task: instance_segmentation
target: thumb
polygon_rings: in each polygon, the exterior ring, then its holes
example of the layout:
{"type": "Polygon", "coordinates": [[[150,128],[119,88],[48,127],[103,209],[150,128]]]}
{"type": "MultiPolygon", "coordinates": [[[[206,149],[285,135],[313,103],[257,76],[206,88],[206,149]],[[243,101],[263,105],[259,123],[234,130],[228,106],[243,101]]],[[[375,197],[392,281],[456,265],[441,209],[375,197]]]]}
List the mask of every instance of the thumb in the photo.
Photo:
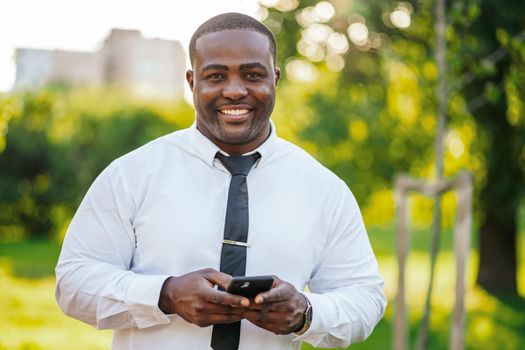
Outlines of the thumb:
{"type": "Polygon", "coordinates": [[[208,269],[205,273],[204,277],[211,283],[214,285],[218,285],[221,289],[226,290],[232,278],[231,276],[222,272],[212,269],[208,269]]]}

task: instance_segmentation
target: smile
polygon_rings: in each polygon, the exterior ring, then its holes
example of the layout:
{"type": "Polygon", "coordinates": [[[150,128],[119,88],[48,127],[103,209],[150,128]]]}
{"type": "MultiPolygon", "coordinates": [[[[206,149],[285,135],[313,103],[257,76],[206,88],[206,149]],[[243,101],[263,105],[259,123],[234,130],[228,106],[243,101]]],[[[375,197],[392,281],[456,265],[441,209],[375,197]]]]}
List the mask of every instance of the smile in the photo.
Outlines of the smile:
{"type": "Polygon", "coordinates": [[[220,112],[226,115],[235,116],[241,116],[247,114],[252,110],[248,109],[221,109],[220,112]]]}

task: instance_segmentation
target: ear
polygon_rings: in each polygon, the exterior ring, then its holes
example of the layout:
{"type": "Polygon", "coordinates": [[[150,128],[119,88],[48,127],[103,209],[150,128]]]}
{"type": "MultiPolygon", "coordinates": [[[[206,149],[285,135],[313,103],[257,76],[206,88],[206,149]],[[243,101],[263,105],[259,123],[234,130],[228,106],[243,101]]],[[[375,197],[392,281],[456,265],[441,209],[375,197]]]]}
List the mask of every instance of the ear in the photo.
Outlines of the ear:
{"type": "Polygon", "coordinates": [[[192,70],[187,70],[186,75],[186,79],[192,92],[193,92],[194,82],[194,74],[192,70]]]}
{"type": "Polygon", "coordinates": [[[277,86],[281,76],[281,73],[279,67],[275,67],[274,69],[275,79],[275,85],[277,86]]]}

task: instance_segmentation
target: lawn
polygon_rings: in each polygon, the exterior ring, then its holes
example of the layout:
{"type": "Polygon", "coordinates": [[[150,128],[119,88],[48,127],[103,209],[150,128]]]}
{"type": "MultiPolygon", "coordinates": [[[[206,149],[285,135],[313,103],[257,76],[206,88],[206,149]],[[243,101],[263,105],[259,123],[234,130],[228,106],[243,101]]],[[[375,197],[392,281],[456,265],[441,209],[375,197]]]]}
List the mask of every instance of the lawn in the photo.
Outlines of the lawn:
{"type": "MultiPolygon", "coordinates": [[[[53,271],[59,252],[58,244],[46,241],[28,241],[12,243],[0,243],[0,350],[7,349],[71,349],[80,350],[110,349],[111,331],[99,331],[63,315],[54,298],[54,278],[53,271]]],[[[500,301],[473,285],[477,256],[473,250],[468,264],[469,286],[466,306],[468,311],[466,331],[466,349],[487,350],[503,349],[508,350],[525,349],[525,300],[521,299],[500,301]]],[[[391,349],[393,309],[397,275],[396,259],[393,253],[394,242],[392,229],[374,229],[369,233],[378,258],[381,270],[385,278],[385,289],[390,302],[385,316],[367,342],[354,345],[351,349],[391,349]]],[[[454,274],[453,256],[450,247],[450,232],[443,236],[443,252],[438,259],[432,317],[429,350],[447,349],[450,311],[453,301],[452,297],[454,274]]],[[[416,337],[418,323],[421,313],[429,263],[428,256],[423,250],[428,238],[426,232],[415,232],[413,242],[415,248],[408,262],[408,297],[412,340],[416,337]]],[[[525,296],[525,239],[522,231],[519,250],[521,265],[519,274],[520,294],[525,296]]],[[[312,348],[305,345],[302,350],[312,348]]]]}
{"type": "Polygon", "coordinates": [[[49,349],[58,350],[75,348],[75,350],[110,349],[111,331],[99,331],[87,325],[64,316],[55,301],[54,294],[55,278],[53,272],[60,248],[56,243],[45,241],[32,241],[28,242],[4,243],[0,245],[0,350],[26,350],[49,349]]]}

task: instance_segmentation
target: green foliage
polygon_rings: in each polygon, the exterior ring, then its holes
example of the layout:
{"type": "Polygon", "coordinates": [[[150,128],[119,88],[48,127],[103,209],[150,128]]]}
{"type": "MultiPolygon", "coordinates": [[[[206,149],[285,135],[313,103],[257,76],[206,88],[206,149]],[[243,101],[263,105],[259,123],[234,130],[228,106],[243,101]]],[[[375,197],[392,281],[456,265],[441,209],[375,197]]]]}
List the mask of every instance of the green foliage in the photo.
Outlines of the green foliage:
{"type": "Polygon", "coordinates": [[[98,173],[116,158],[146,143],[154,138],[188,125],[192,118],[192,109],[184,102],[141,102],[118,91],[89,89],[72,90],[55,88],[48,88],[34,92],[27,92],[13,95],[0,101],[0,110],[4,119],[9,119],[8,131],[5,135],[6,146],[0,157],[0,239],[18,239],[31,236],[45,237],[63,234],[64,229],[87,189],[98,173]]]}
{"type": "MultiPolygon", "coordinates": [[[[435,178],[434,143],[437,111],[436,86],[438,73],[435,62],[436,40],[436,2],[432,0],[393,2],[375,1],[297,1],[277,0],[268,11],[267,22],[276,28],[280,57],[278,61],[284,71],[285,89],[294,84],[318,85],[300,99],[287,99],[287,104],[298,103],[290,111],[305,110],[309,125],[298,131],[298,142],[308,146],[318,158],[345,179],[361,202],[367,225],[391,221],[393,211],[392,178],[400,171],[421,178],[435,178]],[[329,16],[323,17],[321,6],[334,9],[329,16]],[[348,42],[348,46],[339,45],[341,37],[348,42]]],[[[459,2],[446,2],[446,48],[448,102],[444,160],[444,175],[451,178],[464,168],[473,172],[475,181],[474,208],[480,223],[482,253],[480,274],[487,277],[479,283],[489,290],[515,292],[515,239],[518,204],[525,192],[525,133],[523,119],[523,98],[525,50],[525,3],[511,0],[468,0],[459,2]],[[500,271],[510,271],[502,280],[500,271]],[[494,265],[494,260],[504,265],[494,265]]],[[[429,217],[428,210],[433,208],[419,199],[411,209],[418,208],[415,218],[429,217]]],[[[450,199],[444,199],[444,217],[452,217],[454,204],[450,199]]]]}
{"type": "Polygon", "coordinates": [[[15,112],[15,108],[13,99],[0,94],[0,154],[4,150],[5,146],[5,135],[7,132],[7,127],[10,120],[15,112]]]}
{"type": "MultiPolygon", "coordinates": [[[[437,70],[434,60],[434,1],[403,3],[404,9],[410,12],[412,25],[404,29],[395,28],[386,18],[398,5],[378,1],[330,1],[336,11],[331,19],[310,24],[304,23],[303,16],[316,7],[317,1],[301,1],[295,10],[284,12],[278,10],[280,1],[275,8],[270,8],[267,22],[278,28],[277,35],[279,54],[278,62],[284,74],[280,89],[280,100],[285,94],[286,108],[278,105],[274,116],[280,126],[295,118],[307,120],[294,129],[293,140],[306,148],[347,182],[360,202],[368,225],[384,224],[393,221],[393,179],[399,173],[408,173],[417,177],[434,178],[434,143],[436,128],[436,106],[435,89],[437,70]],[[365,23],[369,31],[369,41],[363,46],[348,40],[349,50],[338,55],[344,59],[344,66],[341,71],[329,66],[333,52],[328,39],[320,40],[310,33],[313,29],[343,35],[348,39],[347,28],[356,21],[365,23]],[[292,59],[311,63],[319,78],[306,82],[297,80],[288,64],[292,59]],[[318,57],[310,56],[303,46],[321,49],[322,55],[318,57]],[[376,48],[373,40],[378,40],[381,44],[376,48]]],[[[468,169],[475,173],[477,185],[482,184],[485,172],[482,149],[486,142],[485,134],[475,137],[477,130],[475,121],[467,111],[461,95],[453,95],[449,108],[448,133],[445,140],[445,176],[454,176],[460,169],[468,169]]],[[[416,198],[412,207],[415,224],[429,225],[431,206],[421,198],[416,198]]],[[[446,226],[453,222],[454,201],[446,199],[445,208],[446,226]]],[[[454,10],[459,13],[467,12],[474,18],[477,12],[471,9],[472,1],[454,10]]]]}

